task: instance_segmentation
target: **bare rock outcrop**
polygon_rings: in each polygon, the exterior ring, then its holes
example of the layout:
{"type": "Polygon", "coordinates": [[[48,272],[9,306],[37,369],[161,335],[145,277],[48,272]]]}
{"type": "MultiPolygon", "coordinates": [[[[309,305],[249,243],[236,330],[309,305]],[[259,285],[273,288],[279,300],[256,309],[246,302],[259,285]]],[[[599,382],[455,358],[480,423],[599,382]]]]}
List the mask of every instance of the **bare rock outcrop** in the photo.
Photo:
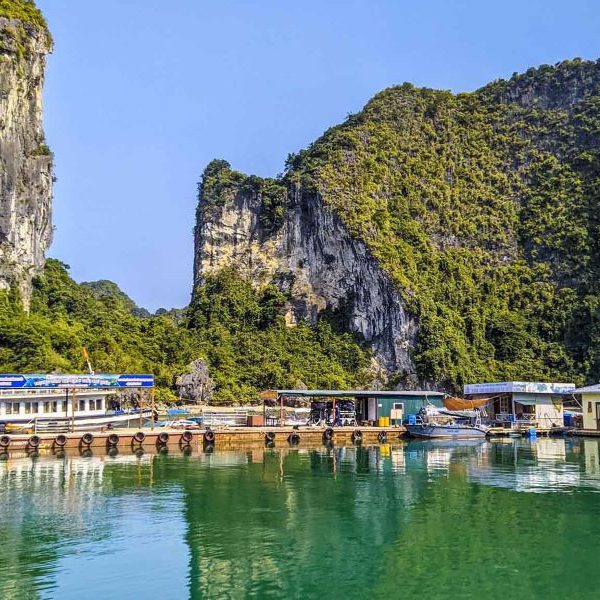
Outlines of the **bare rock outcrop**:
{"type": "Polygon", "coordinates": [[[43,269],[46,251],[52,240],[51,210],[53,171],[52,156],[46,144],[42,123],[42,92],[47,54],[51,51],[52,43],[48,31],[31,23],[0,17],[0,289],[8,289],[14,286],[19,292],[25,309],[29,307],[32,278],[43,269]]]}

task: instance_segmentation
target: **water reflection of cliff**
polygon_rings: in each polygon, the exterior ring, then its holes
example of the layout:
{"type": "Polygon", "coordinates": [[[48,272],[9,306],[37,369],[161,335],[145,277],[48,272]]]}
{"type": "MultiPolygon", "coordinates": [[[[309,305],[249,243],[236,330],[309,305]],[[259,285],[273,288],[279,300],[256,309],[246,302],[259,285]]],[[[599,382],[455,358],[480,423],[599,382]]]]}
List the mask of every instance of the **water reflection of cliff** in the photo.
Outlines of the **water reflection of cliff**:
{"type": "Polygon", "coordinates": [[[192,597],[199,598],[221,593],[235,599],[249,596],[315,597],[335,582],[336,594],[352,596],[365,579],[370,577],[374,562],[382,557],[383,548],[393,540],[405,516],[404,506],[411,503],[413,494],[406,480],[395,475],[394,468],[403,468],[403,450],[385,447],[380,449],[337,448],[312,451],[300,450],[255,452],[248,455],[248,464],[227,469],[207,469],[200,472],[192,485],[185,484],[189,526],[188,542],[191,552],[190,582],[192,597]],[[364,561],[366,547],[371,556],[364,561]]]}

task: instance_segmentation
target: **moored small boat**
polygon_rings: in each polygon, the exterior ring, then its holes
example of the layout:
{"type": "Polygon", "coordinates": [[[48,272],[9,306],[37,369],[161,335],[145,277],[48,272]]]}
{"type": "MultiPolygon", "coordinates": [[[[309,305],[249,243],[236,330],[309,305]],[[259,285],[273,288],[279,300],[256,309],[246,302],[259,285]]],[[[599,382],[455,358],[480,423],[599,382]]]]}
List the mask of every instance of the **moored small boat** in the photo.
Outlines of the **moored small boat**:
{"type": "Polygon", "coordinates": [[[421,409],[417,415],[412,415],[406,427],[408,434],[414,437],[430,439],[480,439],[485,438],[489,430],[488,426],[482,424],[478,409],[467,411],[449,411],[429,406],[421,409]]]}

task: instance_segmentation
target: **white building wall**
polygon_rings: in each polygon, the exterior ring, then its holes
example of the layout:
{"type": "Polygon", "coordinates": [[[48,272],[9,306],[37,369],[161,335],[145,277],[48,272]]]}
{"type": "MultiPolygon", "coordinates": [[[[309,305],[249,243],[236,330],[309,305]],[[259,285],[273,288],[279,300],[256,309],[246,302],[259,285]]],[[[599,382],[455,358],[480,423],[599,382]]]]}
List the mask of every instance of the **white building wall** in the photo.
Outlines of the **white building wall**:
{"type": "Polygon", "coordinates": [[[598,429],[596,417],[597,416],[596,409],[597,411],[596,405],[600,403],[600,393],[592,393],[588,394],[582,394],[582,399],[583,429],[591,429],[595,430],[598,429]]]}

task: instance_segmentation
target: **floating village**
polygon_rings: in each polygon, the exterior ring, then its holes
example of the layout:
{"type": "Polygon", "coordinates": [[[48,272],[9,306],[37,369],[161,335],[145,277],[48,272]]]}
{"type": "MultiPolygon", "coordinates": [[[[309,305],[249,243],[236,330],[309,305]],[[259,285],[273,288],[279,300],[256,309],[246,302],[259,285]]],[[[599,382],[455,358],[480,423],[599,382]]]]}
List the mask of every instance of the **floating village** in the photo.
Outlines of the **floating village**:
{"type": "Polygon", "coordinates": [[[390,443],[405,438],[471,440],[499,437],[578,436],[600,436],[600,385],[578,388],[572,383],[533,382],[497,382],[466,384],[462,398],[431,390],[355,390],[295,389],[265,390],[254,406],[230,407],[187,405],[169,407],[155,402],[154,376],[150,374],[90,374],[84,375],[0,374],[0,453],[29,452],[98,451],[115,452],[174,447],[209,452],[216,448],[227,449],[261,445],[268,447],[325,444],[369,445],[390,443]]]}

